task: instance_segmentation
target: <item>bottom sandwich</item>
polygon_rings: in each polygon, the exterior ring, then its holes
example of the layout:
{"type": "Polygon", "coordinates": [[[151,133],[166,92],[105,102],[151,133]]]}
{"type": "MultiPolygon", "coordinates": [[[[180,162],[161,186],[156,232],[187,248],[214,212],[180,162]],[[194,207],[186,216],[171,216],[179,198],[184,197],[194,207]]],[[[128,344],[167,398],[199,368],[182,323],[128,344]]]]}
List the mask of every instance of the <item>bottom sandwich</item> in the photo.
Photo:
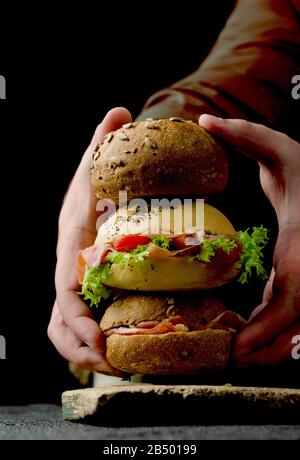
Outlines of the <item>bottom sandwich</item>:
{"type": "Polygon", "coordinates": [[[100,328],[106,338],[106,354],[108,362],[117,369],[132,374],[159,375],[178,375],[220,371],[228,367],[233,339],[236,333],[240,328],[244,321],[237,313],[225,309],[222,303],[214,297],[197,293],[191,295],[178,295],[170,297],[159,295],[142,295],[132,294],[118,297],[106,310],[100,322],[100,328]]]}

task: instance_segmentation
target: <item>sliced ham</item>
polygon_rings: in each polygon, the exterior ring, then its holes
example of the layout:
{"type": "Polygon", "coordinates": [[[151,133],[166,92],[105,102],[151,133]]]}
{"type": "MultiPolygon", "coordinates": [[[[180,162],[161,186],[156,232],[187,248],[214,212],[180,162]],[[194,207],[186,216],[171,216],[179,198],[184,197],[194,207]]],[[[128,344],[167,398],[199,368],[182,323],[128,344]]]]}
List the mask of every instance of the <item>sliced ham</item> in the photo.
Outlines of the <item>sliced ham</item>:
{"type": "Polygon", "coordinates": [[[80,284],[82,284],[86,270],[93,267],[99,267],[101,263],[102,263],[109,252],[114,251],[111,245],[107,243],[102,244],[94,245],[86,248],[78,252],[76,259],[77,271],[78,279],[80,284]]]}
{"type": "Polygon", "coordinates": [[[134,335],[157,334],[161,334],[171,332],[176,332],[175,326],[179,324],[187,325],[182,317],[178,315],[179,316],[174,316],[166,319],[160,322],[153,327],[149,327],[153,321],[139,323],[139,327],[123,327],[113,328],[103,332],[104,336],[109,336],[113,334],[128,335],[134,335]],[[143,327],[140,325],[143,324],[143,327]]]}
{"type": "Polygon", "coordinates": [[[223,329],[225,327],[231,330],[235,331],[239,330],[242,325],[246,322],[239,314],[230,310],[226,310],[208,324],[208,327],[214,328],[221,328],[216,326],[221,325],[223,329]]]}
{"type": "Polygon", "coordinates": [[[161,322],[159,321],[143,321],[139,323],[135,326],[138,328],[145,328],[149,329],[153,328],[159,324],[161,322]]]}
{"type": "Polygon", "coordinates": [[[109,336],[113,334],[128,335],[161,334],[171,332],[178,332],[192,330],[197,331],[209,329],[215,329],[228,330],[232,332],[237,332],[241,326],[246,321],[239,315],[232,311],[225,311],[209,323],[189,324],[179,315],[170,317],[160,322],[156,321],[147,321],[138,323],[136,327],[121,327],[113,328],[103,332],[104,336],[109,336]],[[184,327],[178,327],[178,325],[182,326],[184,327]]]}

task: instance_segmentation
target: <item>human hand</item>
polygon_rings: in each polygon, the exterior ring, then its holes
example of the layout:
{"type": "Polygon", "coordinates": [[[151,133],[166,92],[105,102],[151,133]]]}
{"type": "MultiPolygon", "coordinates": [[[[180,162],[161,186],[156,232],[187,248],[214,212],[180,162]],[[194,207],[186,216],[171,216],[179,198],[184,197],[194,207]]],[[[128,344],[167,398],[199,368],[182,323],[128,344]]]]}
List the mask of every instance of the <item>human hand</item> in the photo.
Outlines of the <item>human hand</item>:
{"type": "Polygon", "coordinates": [[[91,143],[84,154],[67,193],[60,213],[58,229],[57,260],[55,279],[57,296],[54,305],[48,329],[48,336],[63,357],[83,368],[98,372],[120,376],[120,372],[110,366],[106,360],[104,350],[104,339],[89,307],[81,300],[76,292],[80,289],[78,282],[75,259],[78,251],[94,243],[96,235],[96,199],[90,182],[90,169],[93,151],[97,143],[101,143],[107,133],[120,127],[124,124],[132,121],[130,113],[125,108],[115,108],[108,113],[96,130],[91,143]]]}
{"type": "Polygon", "coordinates": [[[266,285],[262,302],[252,313],[244,330],[237,336],[234,352],[238,365],[259,364],[276,364],[291,357],[293,347],[292,338],[300,333],[300,178],[300,144],[283,134],[260,125],[241,120],[224,120],[208,115],[201,115],[199,122],[201,126],[259,163],[260,167],[260,179],[263,190],[274,208],[277,216],[279,227],[279,233],[273,256],[273,269],[269,280],[266,285]]]}

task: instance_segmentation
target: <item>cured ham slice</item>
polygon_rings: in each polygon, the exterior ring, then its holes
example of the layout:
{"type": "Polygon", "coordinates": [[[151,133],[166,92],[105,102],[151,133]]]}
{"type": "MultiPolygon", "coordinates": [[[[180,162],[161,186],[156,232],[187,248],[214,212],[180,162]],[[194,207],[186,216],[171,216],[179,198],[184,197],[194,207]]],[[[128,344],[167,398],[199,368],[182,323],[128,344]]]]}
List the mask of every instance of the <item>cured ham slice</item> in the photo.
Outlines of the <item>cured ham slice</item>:
{"type": "Polygon", "coordinates": [[[113,251],[112,245],[108,244],[97,244],[99,245],[94,245],[86,248],[78,252],[76,259],[77,273],[79,283],[82,284],[86,270],[92,267],[99,267],[101,263],[102,263],[109,252],[113,251]]]}
{"type": "Polygon", "coordinates": [[[113,328],[103,332],[104,336],[109,336],[113,334],[128,335],[161,334],[171,332],[180,332],[184,331],[186,332],[195,330],[218,329],[227,330],[235,332],[245,323],[245,320],[238,314],[232,311],[224,311],[216,318],[208,323],[190,324],[182,317],[179,315],[170,317],[162,321],[147,321],[138,323],[135,327],[126,327],[124,326],[113,328]],[[178,328],[177,325],[185,326],[178,328]]]}

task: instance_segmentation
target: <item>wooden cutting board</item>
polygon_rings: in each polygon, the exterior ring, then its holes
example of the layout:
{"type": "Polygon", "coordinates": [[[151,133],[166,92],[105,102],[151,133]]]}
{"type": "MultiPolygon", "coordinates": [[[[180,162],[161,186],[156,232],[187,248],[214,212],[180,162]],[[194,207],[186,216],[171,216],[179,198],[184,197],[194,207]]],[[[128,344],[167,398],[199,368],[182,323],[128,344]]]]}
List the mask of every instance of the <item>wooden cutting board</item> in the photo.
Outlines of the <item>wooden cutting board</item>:
{"type": "Polygon", "coordinates": [[[103,385],[99,387],[67,391],[62,394],[62,401],[63,417],[68,420],[94,423],[105,426],[119,426],[209,424],[256,423],[300,423],[300,389],[249,387],[232,386],[228,384],[220,386],[200,385],[157,385],[142,383],[144,384],[120,385],[103,385]]]}

